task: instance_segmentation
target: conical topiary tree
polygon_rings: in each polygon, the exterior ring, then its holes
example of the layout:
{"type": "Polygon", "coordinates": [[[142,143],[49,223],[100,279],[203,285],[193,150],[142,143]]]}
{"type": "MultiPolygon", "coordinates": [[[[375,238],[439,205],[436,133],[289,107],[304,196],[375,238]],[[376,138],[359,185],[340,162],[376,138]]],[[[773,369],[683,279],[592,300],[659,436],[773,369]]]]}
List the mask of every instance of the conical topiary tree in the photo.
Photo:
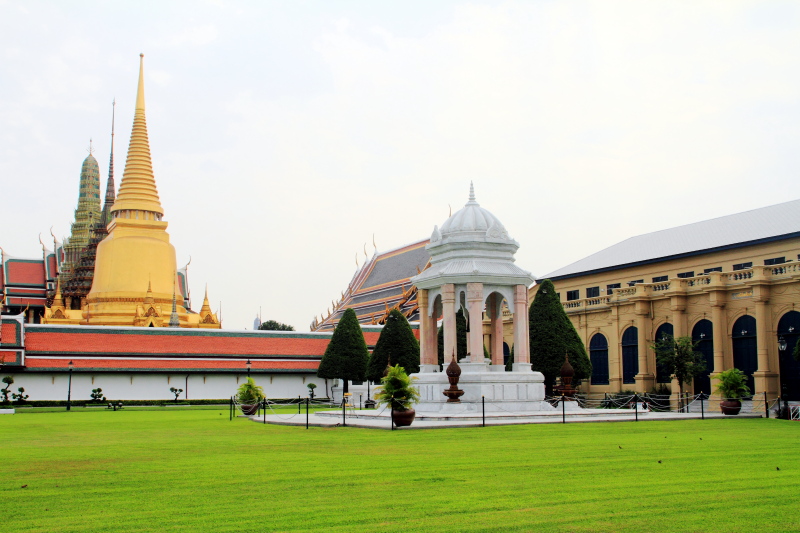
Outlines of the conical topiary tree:
{"type": "Polygon", "coordinates": [[[592,367],[584,345],[574,327],[565,312],[551,280],[544,280],[539,286],[529,311],[530,348],[532,370],[541,372],[545,378],[546,394],[552,395],[556,380],[560,375],[560,370],[564,362],[565,354],[569,354],[569,360],[575,372],[573,381],[591,378],[592,367]]]}
{"type": "Polygon", "coordinates": [[[394,309],[389,314],[369,361],[367,371],[367,379],[379,384],[387,367],[398,365],[404,368],[407,374],[419,373],[420,356],[419,344],[405,316],[399,310],[394,309]]]}
{"type": "MultiPolygon", "coordinates": [[[[461,308],[456,314],[456,341],[457,350],[456,359],[459,360],[467,356],[467,324],[465,316],[461,308]]],[[[438,364],[445,364],[444,357],[444,334],[443,327],[440,327],[438,333],[438,364]]],[[[450,361],[453,354],[447,354],[447,365],[450,361]]]]}
{"type": "Polygon", "coordinates": [[[347,308],[336,327],[318,368],[317,376],[326,379],[343,379],[343,392],[348,392],[348,380],[361,381],[366,380],[366,371],[369,354],[360,324],[353,309],[347,308]]]}

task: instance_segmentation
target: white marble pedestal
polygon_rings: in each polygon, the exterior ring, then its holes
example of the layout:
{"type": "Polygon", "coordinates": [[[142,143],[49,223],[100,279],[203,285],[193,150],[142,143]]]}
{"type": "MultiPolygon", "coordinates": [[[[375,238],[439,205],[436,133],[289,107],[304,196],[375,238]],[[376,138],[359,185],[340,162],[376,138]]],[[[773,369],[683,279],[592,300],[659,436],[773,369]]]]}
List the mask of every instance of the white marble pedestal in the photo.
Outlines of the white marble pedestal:
{"type": "Polygon", "coordinates": [[[462,373],[457,387],[465,392],[459,403],[448,403],[443,391],[450,386],[446,373],[425,371],[413,375],[416,379],[414,384],[420,391],[420,402],[414,407],[419,414],[428,413],[456,414],[482,411],[482,398],[484,398],[485,413],[506,412],[512,413],[544,411],[554,411],[554,407],[544,401],[545,394],[544,377],[540,372],[532,372],[530,364],[515,363],[513,371],[507,373],[502,365],[491,365],[487,363],[459,363],[462,373]]]}

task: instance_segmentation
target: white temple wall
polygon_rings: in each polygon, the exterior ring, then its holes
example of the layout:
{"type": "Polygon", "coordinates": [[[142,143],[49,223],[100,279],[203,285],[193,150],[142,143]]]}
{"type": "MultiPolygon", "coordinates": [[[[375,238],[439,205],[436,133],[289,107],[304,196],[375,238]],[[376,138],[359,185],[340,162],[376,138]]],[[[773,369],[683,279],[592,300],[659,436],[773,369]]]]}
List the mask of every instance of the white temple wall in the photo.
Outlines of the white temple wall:
{"type": "MultiPolygon", "coordinates": [[[[195,374],[177,373],[96,373],[72,372],[71,400],[89,400],[92,389],[101,388],[104,396],[109,400],[171,400],[175,397],[170,391],[171,387],[185,390],[178,399],[226,399],[235,394],[238,387],[246,378],[248,374],[195,374]]],[[[19,387],[23,387],[30,401],[43,400],[67,400],[68,386],[68,373],[30,373],[18,374],[2,372],[15,378],[10,390],[15,393],[19,387]]],[[[279,398],[306,397],[308,393],[306,384],[311,382],[318,383],[317,394],[324,395],[324,381],[313,374],[304,373],[258,374],[251,374],[257,384],[263,388],[268,398],[279,398]]]]}

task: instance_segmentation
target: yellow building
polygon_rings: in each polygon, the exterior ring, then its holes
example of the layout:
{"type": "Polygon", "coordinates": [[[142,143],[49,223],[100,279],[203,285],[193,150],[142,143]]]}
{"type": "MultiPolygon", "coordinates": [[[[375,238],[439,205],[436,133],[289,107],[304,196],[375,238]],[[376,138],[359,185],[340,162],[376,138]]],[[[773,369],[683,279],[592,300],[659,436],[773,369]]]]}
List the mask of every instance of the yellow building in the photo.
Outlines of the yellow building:
{"type": "MultiPolygon", "coordinates": [[[[706,358],[707,371],[693,381],[693,392],[712,392],[713,380],[720,371],[735,367],[747,373],[750,387],[757,395],[766,392],[770,399],[780,396],[792,400],[800,400],[800,364],[791,356],[800,334],[800,212],[800,199],[785,203],[630,238],[542,277],[552,279],[567,313],[584,342],[594,367],[591,382],[583,387],[592,393],[615,392],[630,389],[648,393],[660,383],[670,385],[668,376],[658,370],[652,344],[664,334],[691,335],[706,358]]],[[[670,384],[673,394],[678,391],[677,383],[670,384]]],[[[537,288],[531,288],[531,300],[537,288]]]]}
{"type": "Polygon", "coordinates": [[[97,247],[92,286],[81,309],[67,309],[63,304],[59,287],[51,307],[46,308],[43,322],[48,323],[129,326],[221,328],[217,317],[211,312],[207,297],[199,314],[188,312],[181,297],[177,302],[176,295],[181,293],[178,282],[175,250],[169,239],[153,172],[145,116],[143,61],[141,57],[134,121],[123,178],[111,212],[111,220],[107,226],[108,234],[97,247]]]}

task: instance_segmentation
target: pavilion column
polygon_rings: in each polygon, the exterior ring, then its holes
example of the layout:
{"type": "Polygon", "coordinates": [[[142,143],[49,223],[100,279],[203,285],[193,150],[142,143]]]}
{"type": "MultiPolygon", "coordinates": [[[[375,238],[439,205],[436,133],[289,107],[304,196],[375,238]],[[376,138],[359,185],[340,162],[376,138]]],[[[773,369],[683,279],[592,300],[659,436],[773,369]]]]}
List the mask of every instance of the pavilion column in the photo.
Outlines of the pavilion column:
{"type": "Polygon", "coordinates": [[[454,353],[458,359],[456,351],[456,333],[455,288],[454,284],[443,284],[442,289],[443,321],[444,339],[444,366],[448,364],[454,353]]]}
{"type": "Polygon", "coordinates": [[[491,321],[491,365],[503,365],[503,331],[502,308],[502,303],[503,299],[496,293],[490,295],[489,306],[491,321]]]}
{"type": "Polygon", "coordinates": [[[484,363],[483,342],[483,311],[484,307],[483,296],[483,283],[467,283],[467,306],[469,314],[469,348],[471,352],[470,362],[475,363],[484,363]]]}
{"type": "Polygon", "coordinates": [[[529,337],[528,330],[528,293],[526,285],[516,285],[514,288],[514,313],[513,320],[514,352],[515,356],[514,361],[516,371],[516,365],[525,364],[530,368],[529,337]]]}
{"type": "Polygon", "coordinates": [[[426,365],[431,364],[430,344],[429,337],[432,333],[430,329],[430,322],[428,319],[428,291],[424,289],[417,290],[417,300],[420,318],[419,322],[420,334],[420,372],[428,371],[426,365]]]}
{"type": "Polygon", "coordinates": [[[427,350],[429,359],[429,363],[435,367],[433,371],[439,371],[438,360],[438,339],[437,316],[437,310],[435,305],[433,305],[429,315],[426,312],[426,316],[425,320],[427,321],[429,334],[427,338],[428,345],[427,350]]]}

